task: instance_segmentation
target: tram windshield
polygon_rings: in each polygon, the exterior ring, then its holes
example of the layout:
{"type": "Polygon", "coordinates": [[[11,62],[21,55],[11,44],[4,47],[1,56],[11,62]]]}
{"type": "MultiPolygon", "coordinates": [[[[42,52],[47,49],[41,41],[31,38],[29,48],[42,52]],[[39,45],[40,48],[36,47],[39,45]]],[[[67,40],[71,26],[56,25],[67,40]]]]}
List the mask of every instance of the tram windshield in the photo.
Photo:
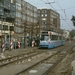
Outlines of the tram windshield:
{"type": "Polygon", "coordinates": [[[48,35],[42,35],[41,37],[41,41],[44,41],[42,40],[48,41],[50,39],[48,35]]]}

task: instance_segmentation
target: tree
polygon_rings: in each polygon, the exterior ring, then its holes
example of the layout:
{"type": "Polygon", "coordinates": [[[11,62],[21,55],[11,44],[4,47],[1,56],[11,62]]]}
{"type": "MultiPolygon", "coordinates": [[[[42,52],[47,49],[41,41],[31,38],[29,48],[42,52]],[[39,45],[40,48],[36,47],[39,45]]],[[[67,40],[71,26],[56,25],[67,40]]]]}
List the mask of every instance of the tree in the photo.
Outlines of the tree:
{"type": "Polygon", "coordinates": [[[75,16],[73,14],[71,21],[73,22],[73,26],[75,26],[75,16]]]}
{"type": "Polygon", "coordinates": [[[71,30],[70,33],[71,38],[73,38],[75,35],[75,30],[71,30]]]}

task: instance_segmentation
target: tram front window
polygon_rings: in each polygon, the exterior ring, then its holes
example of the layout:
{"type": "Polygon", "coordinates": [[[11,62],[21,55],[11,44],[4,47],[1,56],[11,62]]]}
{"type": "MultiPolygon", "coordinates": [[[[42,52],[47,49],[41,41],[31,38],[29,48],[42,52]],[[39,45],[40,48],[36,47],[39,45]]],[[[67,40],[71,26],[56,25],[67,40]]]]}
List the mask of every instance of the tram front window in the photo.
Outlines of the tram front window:
{"type": "Polygon", "coordinates": [[[49,39],[49,36],[41,36],[41,41],[45,40],[46,41],[50,40],[49,39]]]}
{"type": "Polygon", "coordinates": [[[40,40],[42,40],[40,41],[44,40],[44,36],[41,36],[40,40]]]}

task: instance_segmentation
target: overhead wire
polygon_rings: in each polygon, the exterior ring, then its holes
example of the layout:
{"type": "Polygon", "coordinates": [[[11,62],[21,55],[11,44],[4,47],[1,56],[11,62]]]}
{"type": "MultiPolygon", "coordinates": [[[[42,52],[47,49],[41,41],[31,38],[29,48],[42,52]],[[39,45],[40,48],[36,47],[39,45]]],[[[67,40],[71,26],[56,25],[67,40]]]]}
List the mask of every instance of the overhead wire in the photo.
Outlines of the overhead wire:
{"type": "Polygon", "coordinates": [[[57,4],[64,13],[66,18],[66,16],[65,9],[62,9],[62,8],[59,2],[58,1],[58,0],[56,2],[57,4]]]}
{"type": "Polygon", "coordinates": [[[45,1],[43,0],[39,0],[41,1],[45,3],[45,1]]]}
{"type": "MultiPolygon", "coordinates": [[[[60,2],[56,2],[59,4],[57,4],[61,9],[64,13],[65,15],[65,17],[67,17],[65,11],[65,9],[63,10],[60,4],[58,3],[60,2]]],[[[60,14],[60,16],[67,24],[68,25],[71,27],[70,24],[65,20],[67,19],[63,19],[63,18],[60,14]]],[[[48,1],[49,0],[47,0],[47,1],[48,1]]]]}
{"type": "MultiPolygon", "coordinates": [[[[64,8],[64,10],[63,10],[58,0],[56,0],[57,5],[59,6],[64,13],[65,15],[65,22],[67,18],[68,21],[68,19],[64,8]]],[[[71,27],[69,23],[68,25],[71,27]]]]}
{"type": "MultiPolygon", "coordinates": [[[[75,6],[67,8],[65,8],[65,10],[74,9],[75,9],[75,6]]],[[[56,10],[59,11],[61,11],[61,9],[56,10]]],[[[64,10],[63,8],[62,10],[64,10]]]]}

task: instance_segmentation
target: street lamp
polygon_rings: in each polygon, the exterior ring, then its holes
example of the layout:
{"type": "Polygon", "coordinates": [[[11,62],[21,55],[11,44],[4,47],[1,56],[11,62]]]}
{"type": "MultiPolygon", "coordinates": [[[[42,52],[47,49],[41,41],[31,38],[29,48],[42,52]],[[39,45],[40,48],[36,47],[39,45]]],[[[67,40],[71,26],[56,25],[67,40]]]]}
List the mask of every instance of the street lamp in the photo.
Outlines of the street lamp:
{"type": "Polygon", "coordinates": [[[3,24],[2,15],[0,15],[1,23],[1,43],[0,41],[1,49],[1,53],[2,51],[2,27],[3,29],[2,24],[3,24]]]}
{"type": "MultiPolygon", "coordinates": [[[[10,26],[9,32],[10,30],[9,35],[9,43],[13,42],[12,41],[12,36],[11,32],[15,31],[14,30],[14,29],[13,25],[15,20],[12,20],[12,26],[10,26]]],[[[11,50],[11,47],[9,45],[9,50],[11,50]]]]}
{"type": "Polygon", "coordinates": [[[26,43],[25,45],[26,39],[26,28],[27,22],[25,22],[24,25],[24,49],[26,45],[26,43]]]}

